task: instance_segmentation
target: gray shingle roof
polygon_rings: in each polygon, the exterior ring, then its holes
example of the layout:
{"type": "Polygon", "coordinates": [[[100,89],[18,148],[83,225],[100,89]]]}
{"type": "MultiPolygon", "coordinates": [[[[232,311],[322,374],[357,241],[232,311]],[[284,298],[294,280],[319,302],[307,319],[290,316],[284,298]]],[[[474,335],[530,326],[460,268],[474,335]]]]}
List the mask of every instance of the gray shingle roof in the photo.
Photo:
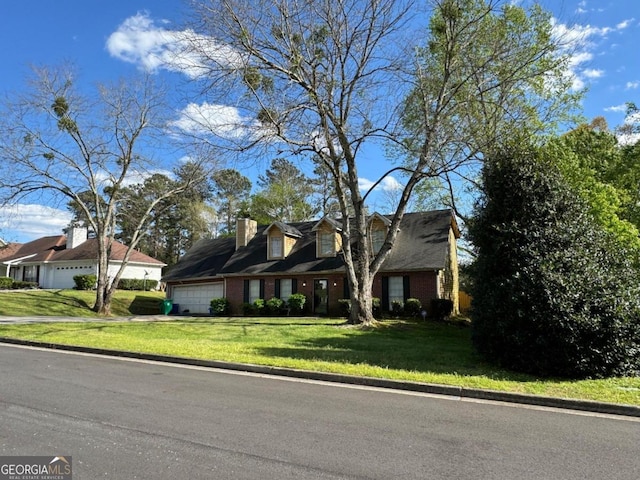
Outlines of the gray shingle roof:
{"type": "MultiPolygon", "coordinates": [[[[164,276],[163,281],[173,282],[235,275],[265,275],[344,271],[344,262],[340,255],[328,258],[316,258],[316,234],[314,230],[317,221],[292,223],[288,226],[300,234],[293,248],[284,260],[267,260],[267,236],[263,234],[269,226],[258,227],[257,234],[251,239],[246,247],[235,250],[235,238],[228,238],[201,240],[180,259],[164,276]]],[[[457,233],[457,228],[450,210],[438,210],[429,212],[407,213],[403,218],[396,241],[388,257],[383,264],[381,271],[411,271],[444,269],[448,251],[449,229],[453,226],[457,233]]]]}
{"type": "Polygon", "coordinates": [[[279,221],[275,221],[268,227],[264,230],[263,234],[266,234],[268,230],[275,226],[284,234],[296,238],[300,238],[302,235],[300,231],[291,225],[279,221]]]}

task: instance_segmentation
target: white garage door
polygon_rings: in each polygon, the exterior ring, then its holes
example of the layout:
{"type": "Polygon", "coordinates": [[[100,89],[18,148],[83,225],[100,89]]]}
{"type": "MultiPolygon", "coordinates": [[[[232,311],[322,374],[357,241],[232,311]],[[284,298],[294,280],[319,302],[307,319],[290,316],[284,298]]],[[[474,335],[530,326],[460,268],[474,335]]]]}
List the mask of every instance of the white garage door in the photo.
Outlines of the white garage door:
{"type": "Polygon", "coordinates": [[[95,274],[94,268],[90,265],[58,265],[56,266],[52,266],[50,271],[47,275],[52,277],[46,281],[45,288],[66,289],[70,289],[75,287],[75,282],[73,277],[77,275],[95,274]]]}
{"type": "Polygon", "coordinates": [[[215,298],[222,298],[224,294],[223,282],[213,284],[190,285],[174,286],[172,292],[172,297],[173,303],[179,305],[179,313],[204,314],[208,314],[211,300],[215,298]]]}

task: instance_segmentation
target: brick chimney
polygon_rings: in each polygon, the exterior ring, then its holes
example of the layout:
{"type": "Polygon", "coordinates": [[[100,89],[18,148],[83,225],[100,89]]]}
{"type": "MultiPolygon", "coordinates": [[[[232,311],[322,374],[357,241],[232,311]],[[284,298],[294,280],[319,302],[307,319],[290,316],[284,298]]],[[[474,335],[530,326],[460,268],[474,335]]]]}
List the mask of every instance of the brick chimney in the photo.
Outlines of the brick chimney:
{"type": "Polygon", "coordinates": [[[247,245],[252,238],[256,235],[257,231],[257,222],[248,218],[238,218],[236,222],[236,250],[247,245]]]}
{"type": "Polygon", "coordinates": [[[72,249],[77,247],[86,241],[88,237],[88,229],[83,226],[77,226],[73,225],[68,228],[67,232],[67,236],[66,249],[72,249]]]}

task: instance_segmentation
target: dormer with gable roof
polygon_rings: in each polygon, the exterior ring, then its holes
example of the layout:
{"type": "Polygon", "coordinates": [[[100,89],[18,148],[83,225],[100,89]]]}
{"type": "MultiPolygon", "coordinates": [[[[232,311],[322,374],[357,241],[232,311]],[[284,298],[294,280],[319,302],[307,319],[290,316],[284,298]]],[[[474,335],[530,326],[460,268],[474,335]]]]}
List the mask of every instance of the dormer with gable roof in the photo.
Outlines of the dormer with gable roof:
{"type": "Polygon", "coordinates": [[[265,229],[263,235],[267,235],[267,260],[278,260],[286,258],[294,246],[297,240],[302,237],[301,232],[294,227],[278,221],[275,221],[265,229]]]}
{"type": "Polygon", "coordinates": [[[341,227],[340,223],[329,217],[325,216],[313,226],[312,231],[316,232],[316,256],[319,258],[335,257],[338,251],[340,251],[342,246],[341,227]]]}
{"type": "Polygon", "coordinates": [[[368,219],[368,233],[372,255],[375,255],[379,252],[383,245],[388,232],[389,227],[391,224],[391,220],[384,216],[376,212],[368,219]]]}

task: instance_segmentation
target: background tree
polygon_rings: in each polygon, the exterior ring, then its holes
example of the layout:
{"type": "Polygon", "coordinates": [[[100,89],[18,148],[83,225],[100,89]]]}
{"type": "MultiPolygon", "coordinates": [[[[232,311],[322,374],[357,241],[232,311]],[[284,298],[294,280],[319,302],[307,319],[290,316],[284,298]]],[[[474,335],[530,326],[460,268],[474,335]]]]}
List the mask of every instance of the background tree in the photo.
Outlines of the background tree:
{"type": "Polygon", "coordinates": [[[638,184],[630,185],[627,176],[633,170],[623,157],[624,149],[619,145],[615,135],[606,128],[606,123],[596,118],[591,125],[583,124],[562,136],[553,138],[544,146],[542,153],[557,164],[570,187],[581,196],[588,206],[589,212],[599,225],[616,237],[620,243],[627,246],[637,256],[640,252],[640,240],[638,226],[632,222],[633,199],[636,195],[638,184]]]}
{"type": "Polygon", "coordinates": [[[430,198],[453,208],[464,225],[473,204],[460,203],[460,193],[478,193],[478,168],[484,163],[484,158],[510,141],[514,132],[526,132],[526,136],[534,138],[553,131],[558,121],[567,119],[581,94],[571,91],[566,73],[569,57],[562,52],[568,50],[562,39],[552,36],[551,15],[535,3],[528,9],[518,6],[514,2],[465,0],[443,0],[438,2],[430,23],[430,34],[426,45],[418,50],[415,71],[415,86],[406,100],[403,123],[406,129],[400,154],[406,156],[404,163],[410,183],[416,183],[424,201],[430,198]]]}
{"type": "Polygon", "coordinates": [[[137,249],[162,261],[169,266],[177,262],[181,255],[198,240],[210,234],[205,215],[206,203],[212,196],[210,183],[202,166],[189,161],[179,166],[173,174],[174,180],[163,174],[153,174],[141,183],[123,188],[121,206],[118,213],[117,225],[119,230],[116,237],[125,244],[129,244],[137,226],[138,221],[153,201],[164,192],[189,182],[190,186],[179,195],[160,201],[150,213],[144,232],[137,249]]]}
{"type": "Polygon", "coordinates": [[[640,369],[640,291],[638,274],[621,245],[613,240],[590,214],[587,203],[570,187],[553,160],[540,155],[534,148],[528,151],[517,149],[496,156],[486,163],[483,172],[484,193],[475,216],[469,225],[469,235],[478,252],[471,270],[473,303],[472,318],[474,344],[486,357],[509,368],[534,374],[574,377],[602,377],[614,375],[637,375],[640,369]]]}
{"type": "MultiPolygon", "coordinates": [[[[175,183],[167,176],[159,173],[150,176],[140,183],[122,188],[120,206],[117,217],[117,231],[115,238],[125,244],[129,244],[135,233],[139,219],[149,207],[149,203],[155,200],[163,192],[172,188],[175,183]]],[[[168,201],[159,202],[150,214],[145,226],[145,232],[141,237],[137,247],[140,251],[166,263],[166,251],[167,237],[172,225],[170,212],[172,202],[168,201]]]]}
{"type": "Polygon", "coordinates": [[[615,133],[621,145],[621,161],[619,167],[615,173],[615,177],[619,186],[623,188],[628,195],[624,206],[625,212],[625,218],[631,222],[640,230],[640,115],[640,111],[634,102],[627,102],[627,114],[623,124],[616,128],[615,133]]]}
{"type": "Polygon", "coordinates": [[[224,220],[224,233],[228,235],[235,232],[235,222],[237,215],[240,210],[242,205],[248,200],[252,186],[250,179],[244,176],[234,169],[223,169],[212,174],[212,178],[214,191],[217,197],[217,201],[219,205],[218,210],[220,215],[224,220]]]}
{"type": "Polygon", "coordinates": [[[310,202],[310,198],[314,191],[312,181],[305,175],[291,162],[282,158],[276,158],[271,163],[270,167],[264,175],[260,175],[257,182],[261,190],[251,197],[250,210],[251,216],[261,224],[267,224],[275,221],[292,222],[305,221],[311,219],[318,213],[319,209],[313,207],[310,202]]]}
{"type": "Polygon", "coordinates": [[[95,311],[106,315],[110,313],[111,298],[133,250],[141,240],[152,211],[164,201],[181,193],[189,187],[191,178],[162,192],[150,200],[133,228],[122,264],[112,279],[108,275],[108,263],[111,246],[117,232],[116,222],[122,199],[123,188],[132,175],[143,175],[156,165],[144,153],[153,151],[153,132],[164,125],[163,113],[164,109],[161,91],[146,77],[136,81],[129,80],[110,87],[101,86],[95,98],[82,98],[75,89],[74,77],[68,68],[52,69],[35,69],[32,90],[26,96],[15,97],[4,105],[0,120],[0,156],[5,164],[11,164],[0,180],[0,190],[3,203],[14,203],[44,196],[49,204],[64,199],[83,213],[82,217],[96,236],[98,247],[97,257],[98,271],[95,311]]]}
{"type": "Polygon", "coordinates": [[[311,202],[321,217],[326,216],[336,218],[341,216],[339,203],[336,198],[334,183],[333,178],[330,171],[322,161],[315,157],[313,175],[310,180],[313,188],[312,198],[311,202]]]}
{"type": "MultiPolygon", "coordinates": [[[[207,93],[240,106],[245,120],[234,131],[243,133],[226,140],[209,127],[210,141],[221,151],[247,152],[250,147],[276,148],[319,159],[330,173],[343,221],[341,235],[352,306],[350,322],[372,324],[372,280],[388,255],[415,186],[424,179],[452,173],[504,138],[516,124],[531,122],[533,132],[572,104],[565,75],[566,58],[558,54],[557,44],[552,37],[550,17],[536,6],[528,11],[504,1],[460,0],[438,0],[433,3],[432,19],[425,43],[415,56],[416,39],[424,38],[417,29],[421,28],[418,4],[410,0],[347,0],[339,2],[309,2],[305,0],[289,0],[238,2],[211,0],[196,5],[197,24],[186,40],[200,60],[207,93]],[[411,163],[401,167],[408,174],[383,247],[377,253],[371,252],[367,236],[367,193],[360,192],[359,169],[366,160],[365,146],[379,146],[385,142],[392,142],[411,163]]],[[[373,184],[377,186],[390,171],[373,184]]]]}

